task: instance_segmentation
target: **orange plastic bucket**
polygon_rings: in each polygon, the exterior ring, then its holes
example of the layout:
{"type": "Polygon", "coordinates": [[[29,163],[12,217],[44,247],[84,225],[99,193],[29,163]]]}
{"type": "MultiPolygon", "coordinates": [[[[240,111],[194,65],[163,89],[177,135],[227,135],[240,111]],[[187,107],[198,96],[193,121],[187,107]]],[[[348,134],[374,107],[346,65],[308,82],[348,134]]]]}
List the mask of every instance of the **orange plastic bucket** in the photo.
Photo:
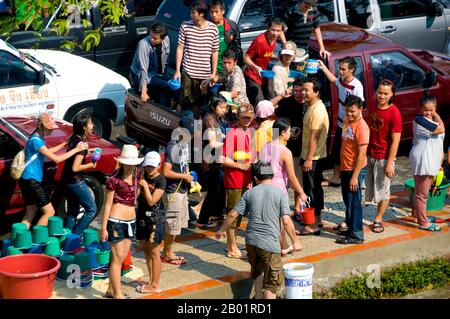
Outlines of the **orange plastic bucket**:
{"type": "Polygon", "coordinates": [[[309,208],[304,208],[300,213],[304,224],[310,225],[315,223],[314,207],[307,207],[309,208]]]}
{"type": "Polygon", "coordinates": [[[51,297],[54,285],[55,276],[61,265],[59,260],[53,257],[41,254],[25,254],[19,255],[8,256],[0,259],[0,294],[3,299],[45,299],[51,297]]]}

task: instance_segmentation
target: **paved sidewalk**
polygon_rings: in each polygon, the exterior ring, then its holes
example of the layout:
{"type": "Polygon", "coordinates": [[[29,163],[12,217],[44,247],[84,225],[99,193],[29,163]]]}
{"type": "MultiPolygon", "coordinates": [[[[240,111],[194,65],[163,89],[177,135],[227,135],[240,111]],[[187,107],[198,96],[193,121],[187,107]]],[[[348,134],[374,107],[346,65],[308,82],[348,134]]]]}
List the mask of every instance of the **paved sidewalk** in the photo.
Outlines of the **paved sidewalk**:
{"type": "MultiPolygon", "coordinates": [[[[325,209],[323,213],[324,227],[320,236],[308,236],[300,238],[303,247],[302,251],[283,257],[283,262],[310,262],[314,264],[315,271],[314,275],[315,289],[328,286],[346,275],[366,269],[368,265],[376,263],[382,267],[397,263],[401,263],[450,253],[450,230],[448,223],[440,224],[443,229],[439,232],[431,232],[419,230],[410,217],[410,211],[408,195],[404,188],[404,178],[409,178],[407,158],[400,158],[397,162],[397,175],[392,184],[391,206],[385,216],[385,231],[379,235],[374,233],[369,229],[377,208],[369,202],[364,209],[365,243],[360,245],[341,246],[335,243],[336,234],[332,227],[345,218],[344,205],[341,199],[340,188],[325,187],[325,209]]],[[[226,258],[225,239],[218,241],[214,238],[214,231],[194,229],[186,229],[177,240],[174,251],[186,258],[187,264],[180,266],[164,264],[161,276],[161,293],[144,295],[137,292],[134,288],[148,279],[144,256],[135,242],[132,251],[134,269],[123,277],[123,290],[132,298],[158,299],[163,298],[246,298],[250,296],[251,284],[249,277],[250,267],[246,260],[226,258]]],[[[91,288],[84,290],[67,288],[65,282],[56,281],[53,298],[101,298],[108,287],[108,279],[95,281],[91,288]]],[[[443,210],[431,212],[429,215],[450,218],[450,206],[446,205],[443,210]]],[[[244,247],[244,229],[240,229],[238,239],[239,245],[244,247]]],[[[332,171],[327,171],[326,176],[330,175],[332,171]]],[[[297,229],[301,228],[295,223],[297,229]]]]}

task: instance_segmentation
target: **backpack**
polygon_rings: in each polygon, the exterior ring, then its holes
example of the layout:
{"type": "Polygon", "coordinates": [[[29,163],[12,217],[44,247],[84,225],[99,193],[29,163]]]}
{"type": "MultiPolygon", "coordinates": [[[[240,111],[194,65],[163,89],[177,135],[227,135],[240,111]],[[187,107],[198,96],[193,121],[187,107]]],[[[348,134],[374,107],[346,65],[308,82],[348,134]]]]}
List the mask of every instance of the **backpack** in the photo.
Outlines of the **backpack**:
{"type": "Polygon", "coordinates": [[[11,164],[10,171],[11,177],[16,180],[20,179],[21,176],[26,167],[27,167],[38,157],[39,153],[40,152],[37,152],[30,157],[26,163],[25,160],[25,148],[24,148],[16,154],[11,164]]]}

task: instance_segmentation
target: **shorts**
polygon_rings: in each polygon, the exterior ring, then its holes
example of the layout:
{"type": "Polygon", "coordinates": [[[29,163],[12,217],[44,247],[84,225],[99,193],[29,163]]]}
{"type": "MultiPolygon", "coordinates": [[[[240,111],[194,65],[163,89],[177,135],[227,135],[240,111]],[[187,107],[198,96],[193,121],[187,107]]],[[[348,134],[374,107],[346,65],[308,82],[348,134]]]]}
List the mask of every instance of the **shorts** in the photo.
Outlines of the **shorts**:
{"type": "Polygon", "coordinates": [[[187,193],[178,193],[164,193],[163,197],[162,197],[164,205],[165,213],[166,218],[164,223],[165,233],[169,235],[175,236],[181,234],[181,228],[188,228],[189,214],[188,201],[188,197],[187,193]]]}
{"type": "MultiPolygon", "coordinates": [[[[227,213],[229,212],[235,208],[239,202],[242,196],[245,192],[247,188],[243,189],[226,189],[226,207],[227,213]]],[[[230,227],[233,228],[238,228],[240,225],[242,221],[242,215],[239,215],[234,221],[230,227]]]]}
{"type": "MultiPolygon", "coordinates": [[[[390,196],[390,178],[387,177],[384,171],[387,160],[383,160],[367,157],[367,162],[365,180],[366,191],[365,192],[365,200],[368,201],[372,201],[372,200],[376,203],[381,202],[379,201],[389,200],[390,196]]],[[[395,160],[394,162],[394,171],[395,169],[395,160]]]]}
{"type": "Polygon", "coordinates": [[[143,216],[145,217],[138,217],[136,221],[136,240],[145,240],[151,243],[159,244],[162,242],[164,234],[164,223],[155,223],[157,224],[151,222],[149,217],[143,216]]]}
{"type": "Polygon", "coordinates": [[[201,109],[204,104],[207,104],[207,92],[202,91],[200,87],[202,82],[205,79],[195,79],[190,77],[186,72],[182,72],[181,77],[181,82],[182,86],[180,94],[180,102],[184,110],[191,108],[194,113],[195,118],[199,118],[201,109]]]}
{"type": "Polygon", "coordinates": [[[272,293],[276,293],[278,288],[281,287],[283,280],[282,262],[280,253],[274,253],[266,251],[255,246],[249,245],[247,243],[246,247],[247,251],[248,261],[251,266],[251,278],[255,279],[263,273],[263,289],[271,291],[272,293]]]}
{"type": "Polygon", "coordinates": [[[39,182],[33,179],[24,179],[20,178],[18,182],[21,193],[23,198],[26,205],[35,205],[40,208],[45,206],[50,203],[49,198],[41,182],[39,182]]]}
{"type": "Polygon", "coordinates": [[[135,238],[136,230],[136,219],[126,221],[113,218],[109,218],[107,224],[108,237],[108,241],[113,243],[117,243],[125,239],[130,239],[130,240],[135,238]]]}

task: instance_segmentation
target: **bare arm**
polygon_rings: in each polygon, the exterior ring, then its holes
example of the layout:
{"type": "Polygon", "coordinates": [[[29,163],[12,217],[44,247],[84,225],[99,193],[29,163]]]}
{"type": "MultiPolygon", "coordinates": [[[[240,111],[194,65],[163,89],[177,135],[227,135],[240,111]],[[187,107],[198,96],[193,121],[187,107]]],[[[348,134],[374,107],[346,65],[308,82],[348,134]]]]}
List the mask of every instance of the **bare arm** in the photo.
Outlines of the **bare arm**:
{"type": "Polygon", "coordinates": [[[433,120],[439,123],[439,125],[437,129],[431,134],[435,135],[438,135],[444,133],[445,133],[445,126],[440,116],[436,113],[435,113],[433,117],[433,120]]]}
{"type": "Polygon", "coordinates": [[[311,136],[310,136],[308,152],[303,166],[304,171],[307,172],[312,170],[312,161],[315,153],[317,149],[318,141],[320,133],[319,129],[315,130],[311,130],[311,136]]]}
{"type": "Polygon", "coordinates": [[[214,51],[212,54],[212,69],[211,78],[213,79],[215,78],[217,74],[218,56],[219,56],[218,51],[214,51]]]}
{"type": "Polygon", "coordinates": [[[361,171],[366,161],[366,154],[368,146],[368,144],[361,144],[363,145],[358,145],[358,154],[356,164],[351,177],[350,182],[350,189],[352,192],[356,192],[358,187],[358,178],[361,171]]]}
{"type": "Polygon", "coordinates": [[[215,237],[219,240],[226,231],[232,224],[239,214],[236,210],[233,209],[227,216],[226,219],[220,228],[216,233],[215,237]]]}
{"type": "Polygon", "coordinates": [[[246,65],[254,70],[259,74],[262,69],[262,68],[256,65],[247,54],[244,54],[243,60],[246,65]]]}
{"type": "Polygon", "coordinates": [[[280,157],[284,163],[286,172],[289,180],[290,184],[296,193],[304,195],[306,198],[306,196],[295,174],[294,165],[292,154],[289,150],[282,152],[280,157]]]}
{"type": "Polygon", "coordinates": [[[221,156],[221,162],[223,163],[224,167],[238,169],[245,170],[245,171],[249,169],[250,168],[250,164],[246,164],[233,161],[233,160],[226,156],[222,155],[221,156]]]}
{"type": "Polygon", "coordinates": [[[289,215],[283,215],[281,219],[283,223],[285,229],[287,233],[293,244],[295,250],[299,250],[301,249],[301,245],[299,240],[295,232],[295,227],[289,215]]]}
{"type": "Polygon", "coordinates": [[[66,147],[68,143],[66,142],[64,142],[60,144],[49,149],[49,150],[51,153],[55,153],[59,151],[65,147],[66,147]]]}
{"type": "Polygon", "coordinates": [[[401,135],[401,133],[392,133],[391,135],[392,143],[389,152],[389,154],[385,168],[385,173],[387,177],[392,178],[394,177],[394,169],[393,164],[396,157],[400,141],[401,135]]]}
{"type": "Polygon", "coordinates": [[[320,56],[324,58],[327,57],[328,57],[332,54],[330,52],[326,51],[323,42],[322,35],[320,27],[318,27],[314,29],[315,34],[320,48],[320,56]]]}
{"type": "Polygon", "coordinates": [[[72,171],[74,172],[78,172],[86,170],[90,168],[95,168],[97,164],[97,162],[91,162],[86,164],[82,164],[83,156],[84,155],[78,154],[74,156],[76,157],[75,158],[72,167],[72,171]]]}
{"type": "Polygon", "coordinates": [[[50,151],[46,146],[42,146],[39,150],[40,153],[56,163],[58,163],[66,160],[77,153],[85,149],[87,149],[87,144],[85,143],[79,143],[75,148],[61,155],[57,155],[51,152],[50,151]]]}
{"type": "Polygon", "coordinates": [[[165,162],[163,168],[163,176],[169,179],[182,179],[188,182],[189,183],[193,181],[193,177],[189,174],[187,174],[177,173],[172,170],[172,164],[167,162],[165,162]]]}
{"type": "Polygon", "coordinates": [[[184,49],[184,45],[182,44],[178,44],[176,51],[176,67],[175,71],[174,78],[180,78],[181,74],[181,66],[184,49]]]}
{"type": "Polygon", "coordinates": [[[102,221],[101,236],[101,240],[105,242],[108,238],[107,225],[113,203],[113,200],[115,191],[107,190],[105,197],[105,202],[102,221]]]}
{"type": "Polygon", "coordinates": [[[139,188],[144,191],[144,196],[146,200],[148,205],[152,207],[153,206],[159,201],[164,193],[164,189],[155,189],[153,193],[153,195],[151,192],[149,188],[148,184],[145,180],[141,179],[139,183],[141,187],[139,188]]]}
{"type": "Polygon", "coordinates": [[[324,73],[329,81],[333,83],[335,82],[337,78],[336,77],[327,67],[321,60],[317,60],[319,67],[324,73]]]}

